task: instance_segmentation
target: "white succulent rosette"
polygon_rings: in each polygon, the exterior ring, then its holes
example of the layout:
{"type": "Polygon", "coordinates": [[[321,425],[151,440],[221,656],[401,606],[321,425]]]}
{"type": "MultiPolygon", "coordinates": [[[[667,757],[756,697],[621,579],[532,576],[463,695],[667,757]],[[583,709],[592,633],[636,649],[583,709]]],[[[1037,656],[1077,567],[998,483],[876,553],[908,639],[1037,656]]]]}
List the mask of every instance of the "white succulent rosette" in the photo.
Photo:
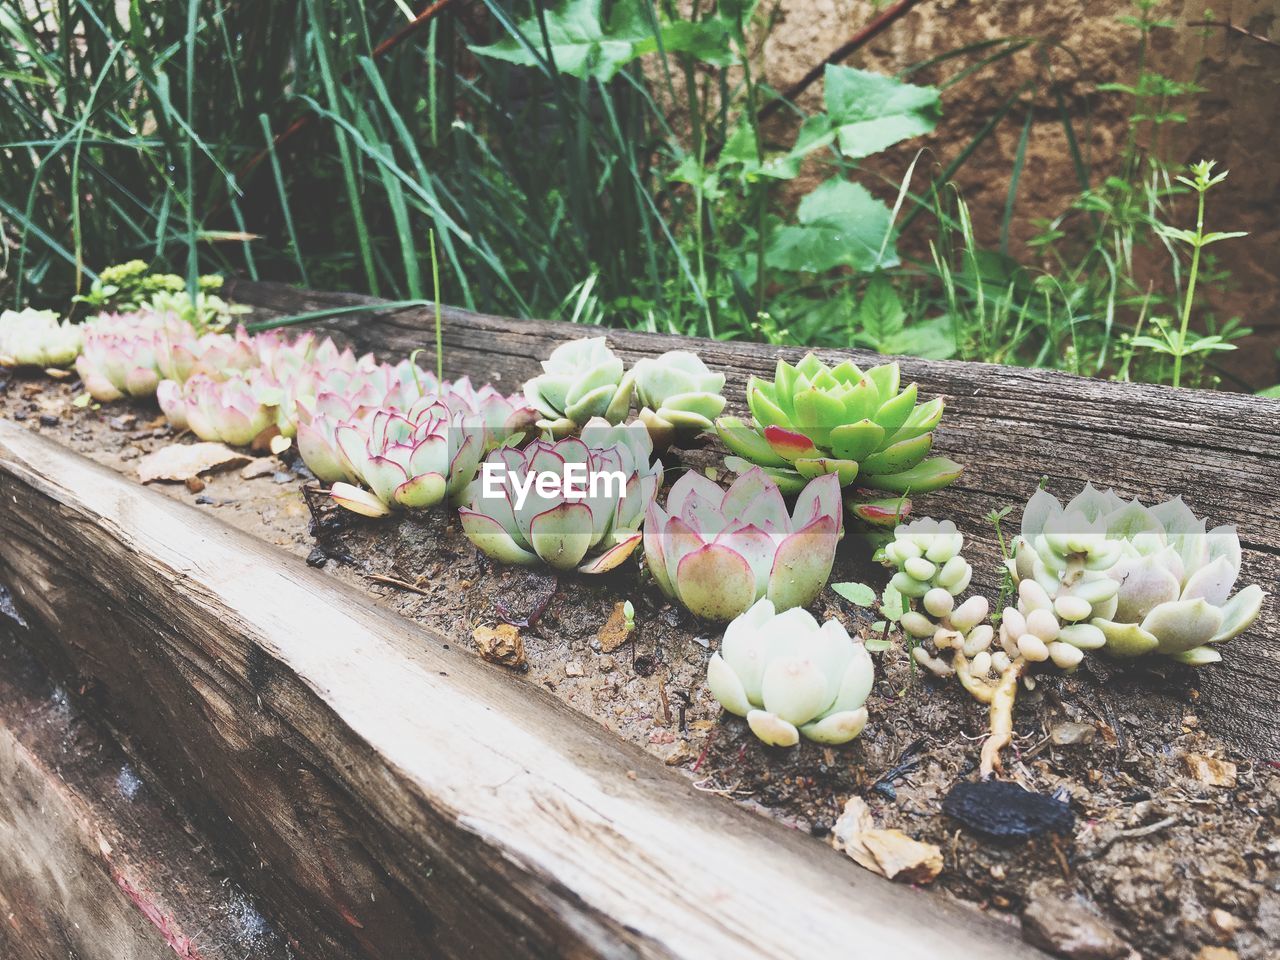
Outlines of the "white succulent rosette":
{"type": "Polygon", "coordinates": [[[843,626],[834,619],[821,624],[803,608],[793,608],[777,614],[771,600],[763,598],[729,624],[719,650],[709,660],[707,682],[712,693],[727,711],[745,717],[753,733],[766,744],[784,747],[796,745],[801,736],[821,744],[842,744],[858,737],[869,718],[864,704],[874,683],[874,666],[863,644],[852,640],[843,626]]]}
{"type": "Polygon", "coordinates": [[[183,385],[173,380],[162,380],[156,391],[159,404],[170,424],[177,430],[189,430],[201,440],[225,443],[234,446],[248,446],[274,422],[275,410],[272,400],[273,391],[260,370],[253,369],[245,372],[236,372],[224,379],[217,379],[202,373],[193,374],[183,385]]]}
{"type": "Polygon", "coordinates": [[[461,495],[473,478],[483,453],[484,427],[478,420],[453,413],[445,404],[424,397],[404,412],[382,408],[365,421],[341,423],[334,431],[336,443],[349,472],[369,489],[363,489],[347,482],[333,482],[330,492],[336,503],[352,511],[370,517],[384,517],[396,509],[427,508],[461,495]]]}
{"type": "Polygon", "coordinates": [[[0,312],[0,367],[33,367],[50,368],[65,367],[73,364],[81,349],[81,329],[67,321],[59,321],[59,315],[54,311],[28,308],[21,311],[7,310],[0,312]]]}
{"type": "Polygon", "coordinates": [[[1215,662],[1222,658],[1214,647],[1244,632],[1259,615],[1265,594],[1257,584],[1248,586],[1233,595],[1241,564],[1240,540],[1234,526],[1224,525],[1211,529],[1178,497],[1151,507],[1088,486],[1065,506],[1052,496],[1039,490],[1027,504],[1010,568],[1020,587],[1020,611],[1029,627],[1035,612],[1042,640],[1046,634],[1085,649],[1101,648],[1115,657],[1162,654],[1193,665],[1215,662]],[[1050,617],[1059,625],[1053,634],[1050,617]]]}
{"type": "Polygon", "coordinates": [[[182,383],[195,374],[202,374],[213,379],[221,379],[259,366],[259,357],[254,338],[239,327],[233,334],[221,333],[208,333],[197,336],[190,324],[178,317],[171,315],[162,318],[156,331],[154,346],[157,370],[164,379],[182,383]]]}
{"type": "Polygon", "coordinates": [[[654,358],[644,358],[638,361],[627,375],[634,383],[635,394],[642,407],[639,417],[649,431],[656,448],[664,449],[673,442],[685,442],[703,432],[714,430],[714,419],[723,411],[726,401],[722,394],[725,381],[724,374],[711,372],[698,355],[688,351],[673,350],[654,358]]]}
{"type": "Polygon", "coordinates": [[[643,425],[613,426],[601,418],[587,421],[580,437],[555,441],[535,440],[522,450],[507,446],[493,450],[486,463],[494,468],[496,492],[487,491],[484,472],[471,487],[460,515],[465,534],[483,553],[500,562],[528,566],[544,563],[556,569],[595,574],[614,569],[629,557],[641,540],[640,525],[662,482],[662,461],[651,460],[652,448],[643,425]],[[549,495],[538,490],[536,480],[541,473],[564,479],[569,464],[582,465],[583,497],[562,488],[549,495]],[[522,501],[518,490],[527,490],[522,501]],[[626,483],[615,482],[618,474],[626,483]]]}
{"type": "MultiPolygon", "coordinates": [[[[315,356],[294,375],[281,378],[275,375],[280,394],[277,418],[277,426],[283,436],[292,437],[298,432],[300,423],[316,414],[318,397],[327,394],[342,398],[352,410],[364,408],[379,408],[388,406],[387,397],[393,383],[388,367],[377,362],[371,353],[357,357],[350,349],[338,351],[331,340],[326,340],[317,350],[315,356]]],[[[407,409],[411,402],[395,408],[407,409]]]]}
{"type": "Polygon", "coordinates": [[[650,504],[643,531],[647,566],[663,592],[700,617],[726,623],[745,612],[762,597],[767,597],[779,611],[809,604],[818,596],[830,576],[837,544],[843,532],[843,515],[838,478],[828,474],[814,479],[799,493],[794,510],[789,512],[777,484],[759,467],[741,474],[726,491],[702,474],[689,470],[672,485],[665,508],[650,504]]]}
{"type": "Polygon", "coordinates": [[[540,416],[537,426],[555,438],[569,435],[596,416],[612,424],[623,422],[629,412],[633,382],[624,376],[624,362],[610,350],[604,337],[568,341],[555,348],[549,358],[542,362],[544,373],[529,380],[524,386],[525,397],[540,416]]]}

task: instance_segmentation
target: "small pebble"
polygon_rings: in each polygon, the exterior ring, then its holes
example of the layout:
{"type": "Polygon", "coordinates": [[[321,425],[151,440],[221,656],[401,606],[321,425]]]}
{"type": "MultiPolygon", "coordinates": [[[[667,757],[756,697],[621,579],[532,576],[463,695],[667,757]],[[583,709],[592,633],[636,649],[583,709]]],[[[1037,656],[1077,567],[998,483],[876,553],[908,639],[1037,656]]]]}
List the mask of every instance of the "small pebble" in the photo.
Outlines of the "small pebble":
{"type": "Polygon", "coordinates": [[[1101,919],[1078,904],[1051,897],[1041,897],[1031,901],[1022,915],[1022,934],[1025,941],[1065,960],[1123,960],[1131,955],[1130,947],[1101,919]]]}
{"type": "Polygon", "coordinates": [[[322,567],[328,562],[329,558],[326,552],[319,547],[314,547],[307,556],[306,561],[307,565],[314,568],[318,568],[322,567]]]}
{"type": "Polygon", "coordinates": [[[284,484],[292,482],[296,479],[296,474],[286,471],[277,471],[272,478],[274,483],[279,484],[284,484]]]}
{"type": "Polygon", "coordinates": [[[1089,724],[1070,721],[1066,721],[1053,726],[1050,732],[1051,741],[1056,745],[1071,745],[1091,742],[1096,738],[1097,728],[1089,724]]]}
{"type": "Polygon", "coordinates": [[[39,418],[39,422],[42,426],[49,427],[57,426],[60,422],[59,417],[49,414],[41,414],[39,418]]]}
{"type": "Polygon", "coordinates": [[[195,503],[201,505],[216,505],[216,501],[211,497],[205,494],[200,494],[195,499],[195,503]]]}
{"type": "Polygon", "coordinates": [[[187,490],[193,493],[199,493],[205,489],[206,485],[205,481],[198,477],[193,476],[186,478],[184,482],[187,490]]]}
{"type": "Polygon", "coordinates": [[[585,674],[581,663],[577,661],[570,661],[565,664],[565,673],[567,677],[581,677],[585,674]]]}

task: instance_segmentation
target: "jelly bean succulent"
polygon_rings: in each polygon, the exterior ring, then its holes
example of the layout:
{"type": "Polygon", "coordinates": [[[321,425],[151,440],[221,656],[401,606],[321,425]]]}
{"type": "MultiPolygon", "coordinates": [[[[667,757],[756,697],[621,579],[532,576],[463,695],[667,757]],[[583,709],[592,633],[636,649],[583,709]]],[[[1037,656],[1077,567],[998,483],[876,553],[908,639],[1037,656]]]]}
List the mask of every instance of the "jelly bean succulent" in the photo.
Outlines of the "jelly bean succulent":
{"type": "Polygon", "coordinates": [[[801,736],[821,744],[843,744],[859,736],[867,721],[867,710],[863,705],[872,688],[875,671],[870,657],[862,643],[853,641],[839,621],[829,620],[821,625],[805,609],[795,608],[778,613],[769,598],[762,598],[728,625],[719,651],[711,657],[708,667],[708,688],[728,712],[745,717],[752,732],[766,744],[784,747],[796,745],[801,736]]]}
{"type": "Polygon", "coordinates": [[[21,367],[30,366],[46,368],[70,366],[81,350],[81,328],[60,320],[55,311],[28,308],[21,311],[6,310],[0,313],[0,366],[21,367]]]}
{"type": "Polygon", "coordinates": [[[507,445],[493,451],[467,494],[468,506],[459,511],[464,531],[475,547],[499,562],[530,566],[544,563],[557,570],[597,574],[613,569],[626,560],[640,543],[645,511],[662,485],[662,461],[652,461],[652,444],[643,424],[611,425],[602,418],[592,418],[583,426],[580,437],[566,437],[558,441],[534,440],[522,450],[507,445]]]}
{"type": "Polygon", "coordinates": [[[346,482],[333,482],[330,493],[335,502],[351,511],[370,517],[384,517],[396,509],[433,507],[447,498],[458,498],[472,481],[484,452],[485,427],[479,419],[451,411],[445,404],[425,396],[404,412],[382,408],[365,420],[344,422],[336,427],[335,440],[350,475],[356,477],[368,490],[346,482]]]}
{"type": "Polygon", "coordinates": [[[1234,525],[1209,528],[1179,497],[1148,508],[1135,499],[1126,503],[1113,490],[1099,491],[1089,485],[1065,506],[1045,491],[1037,491],[1026,506],[1009,567],[1019,585],[1020,599],[1046,623],[1050,614],[1059,625],[1059,635],[1085,649],[1100,648],[1113,657],[1164,655],[1196,666],[1221,660],[1216,647],[1245,631],[1259,615],[1265,594],[1259,585],[1249,585],[1233,594],[1241,567],[1241,545],[1234,525]]]}
{"type": "MultiPolygon", "coordinates": [[[[935,429],[942,418],[944,404],[941,397],[918,405],[916,384],[901,387],[899,366],[894,362],[862,371],[850,359],[830,368],[811,352],[793,366],[780,359],[773,382],[752,376],[748,383],[747,400],[753,419],[749,425],[734,416],[718,419],[716,429],[734,455],[725,462],[739,472],[751,463],[763,467],[789,496],[799,491],[808,478],[828,474],[838,476],[840,485],[898,494],[923,493],[938,489],[954,481],[963,468],[945,457],[929,458],[935,429]]],[[[849,496],[851,509],[864,499],[862,493],[849,496]]],[[[883,510],[871,512],[870,520],[883,514],[883,510]]],[[[882,520],[892,524],[895,513],[882,520]]]]}
{"type": "Polygon", "coordinates": [[[722,412],[726,401],[722,394],[725,381],[725,375],[711,372],[696,354],[687,351],[673,350],[655,358],[641,358],[627,375],[634,381],[635,394],[642,407],[638,417],[648,429],[657,449],[666,449],[672,442],[685,443],[701,433],[713,429],[715,418],[722,412]]]}
{"type": "Polygon", "coordinates": [[[544,372],[528,381],[524,387],[525,398],[540,416],[537,426],[555,437],[567,436],[597,416],[612,424],[621,423],[629,412],[633,381],[624,377],[624,363],[608,347],[604,337],[568,341],[555,348],[548,359],[541,362],[544,372]]]}
{"type": "Polygon", "coordinates": [[[778,485],[761,468],[742,473],[726,491],[701,473],[687,472],[672,485],[664,508],[651,504],[643,530],[647,565],[662,591],[700,617],[724,623],[748,611],[760,598],[767,598],[778,612],[809,604],[818,596],[829,578],[838,541],[844,529],[839,482],[833,474],[816,478],[802,489],[790,514],[778,485]]]}

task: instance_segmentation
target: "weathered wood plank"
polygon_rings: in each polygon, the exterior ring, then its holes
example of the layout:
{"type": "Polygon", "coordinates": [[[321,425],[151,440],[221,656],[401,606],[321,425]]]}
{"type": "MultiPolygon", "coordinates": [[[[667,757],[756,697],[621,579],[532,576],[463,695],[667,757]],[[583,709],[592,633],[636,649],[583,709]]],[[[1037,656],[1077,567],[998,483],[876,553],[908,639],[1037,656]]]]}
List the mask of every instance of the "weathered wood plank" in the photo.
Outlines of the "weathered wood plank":
{"type": "MultiPolygon", "coordinates": [[[[1275,704],[1280,700],[1280,600],[1274,587],[1280,577],[1280,401],[1237,394],[1117,383],[1059,373],[982,364],[900,358],[905,377],[920,382],[922,393],[946,395],[949,406],[935,448],[965,464],[967,473],[953,487],[922,499],[918,510],[954,519],[970,538],[976,585],[993,593],[998,586],[996,542],[986,514],[1007,505],[1021,506],[1043,476],[1051,493],[1070,497],[1089,481],[1150,502],[1180,494],[1198,514],[1238,525],[1245,552],[1242,582],[1259,582],[1271,593],[1256,626],[1225,649],[1223,664],[1201,671],[1203,698],[1198,708],[1212,730],[1241,750],[1260,756],[1280,756],[1280,726],[1274,723],[1275,704]]],[[[560,322],[513,320],[444,308],[443,337],[447,376],[469,375],[513,391],[538,369],[538,360],[566,338],[606,334],[617,353],[629,361],[676,347],[698,350],[709,365],[726,373],[730,413],[745,414],[744,389],[748,375],[771,376],[777,358],[797,359],[802,349],[590,328],[560,322]]],[[[362,349],[393,357],[421,347],[434,350],[433,313],[425,309],[346,315],[319,324],[343,335],[362,349]]],[[[268,314],[286,314],[379,302],[359,295],[302,291],[282,285],[233,282],[229,295],[268,314]]],[[[864,364],[884,360],[856,349],[841,352],[864,364]]]]}
{"type": "Polygon", "coordinates": [[[1031,957],[1012,930],[950,903],[881,882],[831,850],[694,787],[650,757],[548,696],[469,657],[271,546],[131,482],[11,423],[0,423],[0,582],[9,583],[24,614],[47,631],[46,656],[92,677],[106,716],[129,734],[139,754],[245,873],[245,882],[274,907],[305,957],[805,957],[867,953],[907,958],[942,956],[1031,957]]]}
{"type": "Polygon", "coordinates": [[[225,865],[215,860],[207,844],[176,820],[115,744],[85,720],[67,692],[50,681],[26,650],[6,634],[4,618],[0,618],[0,955],[10,960],[173,960],[174,956],[197,960],[282,960],[291,955],[285,942],[230,879],[225,865]]]}

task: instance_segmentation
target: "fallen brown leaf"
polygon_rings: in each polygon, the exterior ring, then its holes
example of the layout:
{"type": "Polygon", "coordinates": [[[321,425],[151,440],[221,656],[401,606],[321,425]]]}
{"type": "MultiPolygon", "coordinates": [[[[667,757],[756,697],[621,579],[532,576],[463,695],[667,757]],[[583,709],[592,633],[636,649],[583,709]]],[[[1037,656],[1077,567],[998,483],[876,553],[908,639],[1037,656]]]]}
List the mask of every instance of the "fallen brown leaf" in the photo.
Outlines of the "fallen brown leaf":
{"type": "Polygon", "coordinates": [[[915,840],[898,830],[877,828],[869,809],[862,799],[855,796],[847,800],[844,811],[833,827],[832,844],[863,867],[889,879],[913,884],[927,884],[936,879],[943,867],[942,851],[936,845],[915,840]]]}
{"type": "Polygon", "coordinates": [[[157,481],[183,482],[202,473],[238,466],[248,461],[247,456],[220,443],[202,442],[193,444],[173,444],[159,449],[139,460],[137,470],[142,484],[157,481]]]}
{"type": "Polygon", "coordinates": [[[617,602],[606,622],[599,630],[597,635],[602,653],[611,653],[627,640],[630,634],[626,627],[626,620],[624,608],[624,602],[617,602]]]}
{"type": "Polygon", "coordinates": [[[260,457],[252,460],[241,469],[240,477],[247,480],[274,474],[277,468],[275,460],[270,457],[260,457]]]}

